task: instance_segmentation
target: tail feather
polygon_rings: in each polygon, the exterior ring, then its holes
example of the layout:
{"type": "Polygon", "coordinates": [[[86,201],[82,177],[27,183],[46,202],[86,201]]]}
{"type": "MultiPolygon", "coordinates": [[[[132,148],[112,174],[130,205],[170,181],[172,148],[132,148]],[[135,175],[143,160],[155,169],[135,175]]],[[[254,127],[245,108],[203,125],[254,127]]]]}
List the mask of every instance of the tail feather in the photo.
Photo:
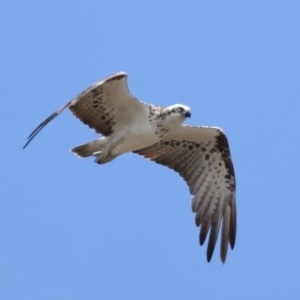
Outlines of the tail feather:
{"type": "Polygon", "coordinates": [[[91,142],[78,146],[72,149],[71,150],[72,153],[74,153],[80,157],[88,157],[94,155],[92,154],[98,151],[101,151],[104,145],[103,140],[101,139],[99,140],[95,140],[91,142]]]}

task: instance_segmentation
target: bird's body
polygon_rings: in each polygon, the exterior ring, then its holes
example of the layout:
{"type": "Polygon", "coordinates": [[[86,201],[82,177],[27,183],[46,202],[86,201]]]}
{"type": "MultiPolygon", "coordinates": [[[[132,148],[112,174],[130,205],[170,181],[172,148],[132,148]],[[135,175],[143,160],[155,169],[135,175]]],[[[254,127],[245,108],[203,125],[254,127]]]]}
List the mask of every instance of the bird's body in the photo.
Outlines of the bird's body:
{"type": "MultiPolygon", "coordinates": [[[[155,133],[154,129],[150,122],[145,118],[141,118],[140,121],[144,125],[140,126],[138,120],[130,120],[124,130],[120,131],[115,134],[105,137],[99,139],[77,147],[71,150],[73,152],[79,156],[84,157],[93,155],[93,153],[107,149],[111,157],[116,157],[121,154],[140,149],[151,145],[158,142],[160,139],[155,133]],[[86,152],[90,148],[92,150],[86,152]],[[93,147],[91,148],[91,144],[93,147]]],[[[106,161],[102,161],[103,164],[106,161]]]]}
{"type": "MultiPolygon", "coordinates": [[[[128,117],[128,113],[131,116],[130,108],[126,107],[122,107],[121,110],[123,116],[121,119],[120,124],[124,123],[124,126],[119,131],[115,131],[115,133],[108,136],[77,147],[71,150],[73,152],[79,156],[86,157],[92,155],[97,152],[102,151],[102,157],[104,152],[108,153],[107,159],[102,158],[96,162],[103,163],[111,161],[115,157],[121,154],[145,148],[154,144],[163,139],[170,130],[171,127],[175,125],[180,125],[181,118],[174,118],[169,112],[176,109],[177,106],[184,107],[179,105],[172,106],[168,108],[158,108],[144,103],[132,118],[128,117]],[[85,151],[90,148],[92,142],[93,147],[89,152],[85,151]]],[[[185,106],[184,106],[187,111],[190,110],[185,106]]]]}
{"type": "Polygon", "coordinates": [[[72,152],[81,157],[95,156],[95,161],[99,164],[107,163],[126,152],[132,152],[173,169],[181,175],[188,185],[192,196],[192,209],[196,216],[196,225],[201,226],[200,237],[200,244],[203,244],[210,229],[210,236],[208,244],[207,257],[209,262],[213,253],[222,219],[221,258],[224,263],[226,256],[228,243],[233,247],[235,242],[236,228],[235,179],[227,138],[220,128],[212,127],[197,127],[180,125],[186,118],[191,116],[190,109],[185,105],[177,104],[164,108],[144,103],[134,98],[129,92],[127,86],[127,73],[120,72],[91,86],[54,113],[38,126],[29,137],[24,149],[40,130],[65,109],[69,108],[76,117],[103,136],[99,139],[74,148],[72,152]]]}

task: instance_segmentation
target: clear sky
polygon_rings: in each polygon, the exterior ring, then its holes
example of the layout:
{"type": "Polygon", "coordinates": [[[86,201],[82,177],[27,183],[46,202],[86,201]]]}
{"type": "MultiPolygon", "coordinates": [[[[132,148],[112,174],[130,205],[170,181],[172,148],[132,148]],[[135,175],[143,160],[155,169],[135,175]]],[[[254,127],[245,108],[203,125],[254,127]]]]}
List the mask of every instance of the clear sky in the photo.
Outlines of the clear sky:
{"type": "Polygon", "coordinates": [[[23,1],[3,0],[0,12],[1,146],[0,233],[0,299],[238,299],[300,299],[300,193],[298,188],[300,184],[299,84],[300,72],[300,2],[276,1],[139,1],[23,1]],[[95,138],[96,134],[66,111],[42,131],[26,150],[22,150],[28,134],[47,116],[91,84],[118,71],[126,71],[129,75],[129,87],[133,95],[146,102],[164,106],[180,102],[191,107],[192,117],[187,124],[221,126],[228,136],[237,178],[238,231],[235,250],[229,251],[225,265],[220,262],[219,243],[210,264],[206,263],[206,245],[200,248],[187,186],[175,172],[131,154],[126,154],[107,165],[97,166],[92,158],[80,159],[68,152],[71,148],[95,138]]]}

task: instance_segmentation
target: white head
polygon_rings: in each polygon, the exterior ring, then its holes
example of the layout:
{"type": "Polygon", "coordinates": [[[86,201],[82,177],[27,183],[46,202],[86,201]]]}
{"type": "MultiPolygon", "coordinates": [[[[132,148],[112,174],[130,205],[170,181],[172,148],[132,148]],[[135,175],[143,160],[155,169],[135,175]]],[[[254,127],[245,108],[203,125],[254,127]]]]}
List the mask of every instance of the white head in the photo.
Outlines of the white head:
{"type": "Polygon", "coordinates": [[[165,111],[167,122],[170,123],[181,124],[188,116],[190,119],[191,115],[190,108],[184,105],[180,104],[176,104],[174,105],[173,105],[166,107],[165,111]]]}

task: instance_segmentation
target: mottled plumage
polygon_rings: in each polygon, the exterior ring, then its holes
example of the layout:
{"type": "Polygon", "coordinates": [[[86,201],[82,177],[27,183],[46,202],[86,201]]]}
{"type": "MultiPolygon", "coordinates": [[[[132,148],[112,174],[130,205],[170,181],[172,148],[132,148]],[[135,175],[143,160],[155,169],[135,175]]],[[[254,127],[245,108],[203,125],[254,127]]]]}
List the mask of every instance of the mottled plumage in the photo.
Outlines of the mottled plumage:
{"type": "Polygon", "coordinates": [[[211,259],[217,239],[220,226],[222,222],[221,239],[221,260],[225,262],[228,244],[233,248],[235,243],[236,228],[235,175],[227,139],[221,128],[211,127],[199,127],[180,125],[186,118],[191,116],[190,109],[186,106],[179,104],[173,105],[165,108],[147,104],[139,101],[130,94],[127,87],[127,73],[121,72],[94,84],[55,112],[38,126],[30,135],[24,147],[37,135],[40,130],[65,109],[69,108],[73,114],[83,122],[103,137],[70,150],[81,157],[96,156],[95,162],[101,164],[109,162],[122,153],[131,152],[136,153],[155,162],[168,167],[178,172],[188,185],[192,198],[192,210],[195,214],[196,225],[200,227],[200,246],[204,243],[210,230],[207,251],[207,261],[211,259]]]}

